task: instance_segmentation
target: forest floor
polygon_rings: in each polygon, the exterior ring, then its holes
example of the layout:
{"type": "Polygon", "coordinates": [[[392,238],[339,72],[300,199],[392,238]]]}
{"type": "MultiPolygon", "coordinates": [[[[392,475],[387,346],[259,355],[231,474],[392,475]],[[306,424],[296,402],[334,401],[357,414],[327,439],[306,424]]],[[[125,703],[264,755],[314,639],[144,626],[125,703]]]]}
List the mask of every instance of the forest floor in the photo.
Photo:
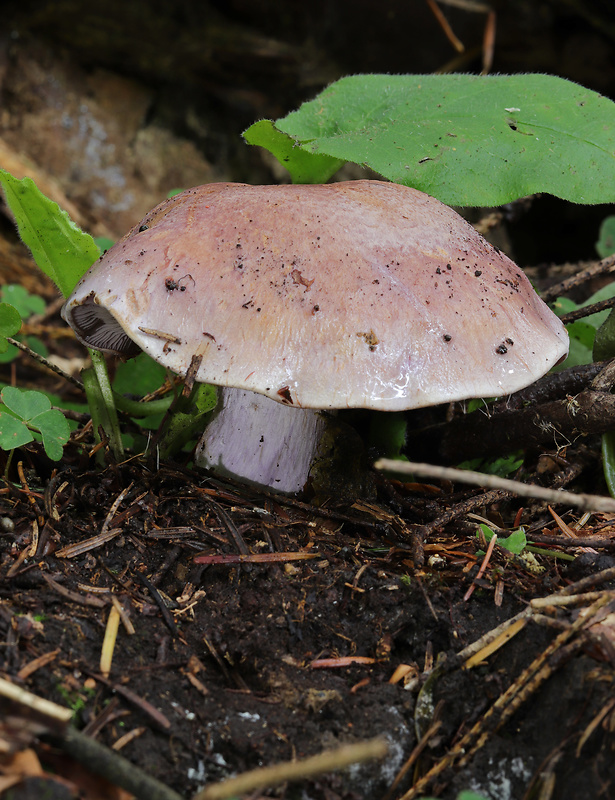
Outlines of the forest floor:
{"type": "MultiPolygon", "coordinates": [[[[377,479],[377,497],[316,505],[221,482],[178,465],[156,465],[138,457],[97,469],[76,442],[53,470],[38,444],[16,452],[0,496],[2,559],[0,567],[1,672],[15,683],[73,710],[73,724],[186,798],[203,786],[254,768],[301,758],[382,736],[389,746],[386,757],[247,797],[372,798],[426,795],[455,798],[458,790],[473,789],[491,798],[531,798],[550,787],[557,798],[613,797],[615,622],[613,610],[615,524],[608,514],[595,514],[576,535],[602,537],[601,552],[541,544],[546,553],[525,561],[497,545],[481,578],[477,515],[504,536],[522,521],[526,530],[561,543],[563,521],[541,504],[481,490],[377,479]],[[122,612],[109,672],[101,673],[103,641],[114,605],[122,612]],[[484,636],[505,623],[498,650],[489,656],[484,636]]],[[[127,797],[96,779],[88,782],[57,741],[31,742],[46,777],[48,797],[127,797]]],[[[570,526],[580,517],[560,509],[570,526]]],[[[3,798],[30,797],[13,788],[3,798]]]]}
{"type": "MultiPolygon", "coordinates": [[[[104,464],[97,464],[93,439],[83,417],[60,462],[51,463],[36,442],[0,459],[0,678],[71,710],[73,729],[103,745],[106,761],[79,762],[62,729],[42,736],[24,705],[0,700],[1,798],[178,799],[248,770],[335,752],[339,747],[383,738],[387,754],[337,771],[232,792],[234,797],[298,800],[386,800],[430,796],[452,800],[465,789],[495,800],[614,798],[615,790],[615,514],[586,515],[564,504],[553,507],[506,493],[442,481],[404,482],[376,474],[368,497],[287,498],[220,481],[183,463],[157,464],[136,452],[119,465],[102,449],[104,464]],[[481,521],[503,538],[520,527],[542,552],[515,555],[497,543],[481,576],[487,543],[476,537],[481,521]],[[161,783],[139,788],[140,770],[161,783]]],[[[116,239],[171,189],[238,177],[226,168],[231,164],[251,183],[279,178],[240,138],[241,123],[232,123],[237,146],[214,123],[219,96],[251,120],[276,114],[263,100],[275,91],[230,91],[210,77],[211,108],[195,112],[198,82],[166,100],[175,115],[186,104],[176,130],[189,131],[219,155],[213,168],[199,147],[164,128],[166,108],[154,107],[150,81],[92,67],[81,68],[68,55],[11,33],[1,63],[0,165],[20,176],[28,173],[88,231],[116,239]]],[[[55,292],[35,271],[7,216],[0,217],[0,284],[19,283],[47,300],[48,312],[29,329],[68,370],[84,357],[59,317],[55,292]]],[[[599,436],[587,435],[567,444],[528,448],[519,479],[571,491],[607,494],[602,474],[599,436]]],[[[525,263],[539,263],[544,252],[561,261],[593,257],[594,231],[584,209],[545,198],[523,205],[521,219],[546,206],[557,226],[546,230],[543,216],[525,238],[533,245],[525,263]]],[[[55,377],[21,356],[0,366],[2,383],[41,389],[84,402],[55,377]]],[[[544,45],[550,26],[535,47],[523,39],[514,52],[572,54],[604,77],[611,49],[594,47],[596,33],[580,48],[544,45]]],[[[540,263],[532,278],[545,286],[563,276],[540,263]]],[[[551,62],[524,63],[507,69],[556,69],[551,62]]],[[[260,38],[254,44],[254,63],[268,53],[260,38]]],[[[292,50],[298,71],[311,52],[292,50]]],[[[272,85],[282,67],[264,73],[272,85]]],[[[87,37],[72,37],[91,53],[87,37]]]]}

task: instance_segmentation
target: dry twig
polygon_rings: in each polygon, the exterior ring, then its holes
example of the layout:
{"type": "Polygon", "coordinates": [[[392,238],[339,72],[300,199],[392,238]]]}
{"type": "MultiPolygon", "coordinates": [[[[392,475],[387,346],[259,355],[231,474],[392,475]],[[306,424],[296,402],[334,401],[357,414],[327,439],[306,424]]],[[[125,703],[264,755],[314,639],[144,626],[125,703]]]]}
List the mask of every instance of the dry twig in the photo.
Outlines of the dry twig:
{"type": "Polygon", "coordinates": [[[562,503],[583,509],[594,511],[615,512],[615,499],[602,496],[556,490],[477,472],[422,463],[397,461],[392,459],[380,459],[373,465],[377,469],[384,470],[404,475],[416,475],[422,477],[453,481],[475,485],[486,488],[501,489],[520,496],[531,497],[553,503],[562,503]]]}

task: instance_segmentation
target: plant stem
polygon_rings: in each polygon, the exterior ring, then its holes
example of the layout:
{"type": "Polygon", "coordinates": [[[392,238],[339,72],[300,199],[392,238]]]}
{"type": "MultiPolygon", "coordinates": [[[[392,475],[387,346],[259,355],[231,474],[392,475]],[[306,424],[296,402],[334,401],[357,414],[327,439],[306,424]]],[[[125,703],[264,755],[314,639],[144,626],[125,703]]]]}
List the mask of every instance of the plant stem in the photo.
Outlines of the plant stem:
{"type": "Polygon", "coordinates": [[[92,416],[95,434],[96,436],[100,424],[109,440],[109,444],[114,457],[120,461],[124,455],[123,445],[121,439],[119,424],[113,393],[109,379],[104,356],[101,352],[88,348],[93,367],[92,371],[84,370],[82,374],[86,391],[86,395],[92,416]]]}
{"type": "Polygon", "coordinates": [[[132,417],[142,418],[149,415],[167,412],[170,406],[172,401],[172,396],[168,395],[157,400],[146,401],[134,400],[124,397],[113,390],[113,397],[116,408],[128,414],[132,417]]]}

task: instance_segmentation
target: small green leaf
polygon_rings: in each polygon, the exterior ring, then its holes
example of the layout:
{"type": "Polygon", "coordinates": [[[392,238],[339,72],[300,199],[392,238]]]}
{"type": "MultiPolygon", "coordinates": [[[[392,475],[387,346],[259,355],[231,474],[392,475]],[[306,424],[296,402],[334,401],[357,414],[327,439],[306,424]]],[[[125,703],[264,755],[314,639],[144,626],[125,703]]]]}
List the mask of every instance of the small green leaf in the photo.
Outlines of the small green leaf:
{"type": "Polygon", "coordinates": [[[463,791],[458,794],[457,800],[489,800],[486,796],[477,793],[473,791],[463,791]]]}
{"type": "MultiPolygon", "coordinates": [[[[592,363],[593,359],[592,353],[596,336],[596,331],[607,319],[609,315],[609,310],[604,310],[590,315],[567,325],[570,341],[569,356],[564,362],[556,367],[555,372],[577,365],[592,363]]],[[[559,316],[584,306],[590,305],[615,296],[615,282],[611,282],[600,289],[580,305],[568,298],[560,297],[554,302],[554,309],[559,316]]]]}
{"type": "Polygon", "coordinates": [[[479,206],[499,205],[536,192],[545,192],[579,203],[615,202],[615,104],[610,99],[564,79],[552,75],[530,74],[477,76],[456,74],[440,75],[377,75],[353,75],[336,81],[314,99],[275,123],[275,129],[292,137],[297,147],[309,153],[365,165],[392,181],[418,188],[452,205],[479,206]]]}
{"type": "Polygon", "coordinates": [[[0,406],[0,447],[4,450],[11,450],[22,446],[32,441],[34,437],[22,420],[17,418],[10,414],[7,410],[0,406]]]}
{"type": "MultiPolygon", "coordinates": [[[[497,544],[513,554],[517,555],[521,554],[527,545],[527,539],[523,528],[519,528],[518,530],[513,532],[507,537],[502,538],[498,537],[497,544]]],[[[480,524],[480,528],[487,542],[491,540],[496,533],[486,525],[480,524]]]]}
{"type": "Polygon", "coordinates": [[[51,408],[34,417],[29,420],[29,426],[37,431],[41,434],[45,451],[48,457],[53,460],[57,461],[61,459],[63,454],[63,448],[70,436],[70,428],[68,422],[60,410],[51,408]]]}
{"type": "Polygon", "coordinates": [[[0,169],[0,181],[8,204],[14,216],[21,238],[30,249],[39,268],[55,282],[64,296],[68,296],[80,278],[99,256],[98,248],[92,237],[79,229],[66,212],[41,192],[33,181],[27,177],[19,180],[4,170],[0,169]]]}
{"type": "Polygon", "coordinates": [[[593,348],[593,360],[600,361],[611,359],[615,354],[615,308],[613,308],[605,321],[596,332],[593,348]]]}
{"type": "Polygon", "coordinates": [[[100,237],[95,237],[94,240],[99,251],[102,254],[111,248],[115,244],[114,240],[107,237],[102,236],[100,237]]]}
{"type": "Polygon", "coordinates": [[[24,420],[28,421],[51,408],[51,404],[48,398],[42,393],[32,390],[25,391],[9,386],[3,389],[0,395],[3,403],[18,416],[24,420]]]}
{"type": "Polygon", "coordinates": [[[21,318],[19,313],[12,305],[2,302],[0,305],[0,353],[6,353],[9,345],[5,337],[14,337],[19,331],[21,327],[21,318]]]}
{"type": "Polygon", "coordinates": [[[604,219],[600,227],[598,242],[596,244],[596,249],[600,257],[601,258],[605,258],[615,253],[615,216],[611,215],[604,219]]]}
{"type": "Polygon", "coordinates": [[[270,151],[289,172],[293,183],[302,184],[324,183],[344,165],[344,160],[325,155],[316,155],[301,148],[293,138],[277,129],[271,120],[260,120],[248,128],[242,135],[248,144],[261,146],[270,151]]]}
{"type": "Polygon", "coordinates": [[[369,445],[381,455],[388,458],[400,458],[402,449],[406,442],[407,422],[404,412],[371,412],[370,417],[369,438],[368,436],[369,445]]]}
{"type": "Polygon", "coordinates": [[[489,459],[478,458],[465,461],[457,465],[459,469],[472,470],[501,477],[505,477],[516,472],[519,467],[523,465],[524,459],[522,452],[516,452],[504,457],[489,459]]]}
{"type": "Polygon", "coordinates": [[[187,442],[201,434],[205,427],[207,416],[216,405],[217,401],[217,391],[215,386],[196,383],[189,397],[179,396],[171,412],[165,419],[157,441],[162,459],[178,453],[187,442]]]}
{"type": "Polygon", "coordinates": [[[166,369],[145,353],[141,353],[134,358],[122,363],[118,364],[112,386],[113,390],[119,394],[125,394],[142,397],[156,390],[163,384],[166,374],[166,369]]]}
{"type": "Polygon", "coordinates": [[[40,314],[44,312],[46,305],[43,298],[35,294],[31,294],[22,286],[18,284],[7,284],[2,287],[1,293],[3,301],[9,303],[18,311],[22,318],[26,319],[33,314],[40,314]]]}
{"type": "Polygon", "coordinates": [[[70,427],[62,412],[57,409],[51,409],[50,400],[44,394],[32,390],[24,391],[7,385],[0,394],[4,407],[0,406],[0,447],[6,450],[10,450],[33,441],[32,431],[41,434],[47,456],[54,460],[61,460],[63,448],[70,436],[70,427]]]}

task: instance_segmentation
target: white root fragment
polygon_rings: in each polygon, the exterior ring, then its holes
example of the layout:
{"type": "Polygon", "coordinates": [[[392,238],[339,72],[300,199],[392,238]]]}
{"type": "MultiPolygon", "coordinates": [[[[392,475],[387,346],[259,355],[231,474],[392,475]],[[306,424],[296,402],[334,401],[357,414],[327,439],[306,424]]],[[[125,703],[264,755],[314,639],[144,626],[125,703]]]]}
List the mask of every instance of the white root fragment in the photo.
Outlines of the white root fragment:
{"type": "Polygon", "coordinates": [[[327,423],[326,417],[317,411],[284,405],[257,393],[233,388],[220,389],[219,405],[196,450],[195,462],[198,466],[286,493],[299,492],[305,487],[327,423]]]}

